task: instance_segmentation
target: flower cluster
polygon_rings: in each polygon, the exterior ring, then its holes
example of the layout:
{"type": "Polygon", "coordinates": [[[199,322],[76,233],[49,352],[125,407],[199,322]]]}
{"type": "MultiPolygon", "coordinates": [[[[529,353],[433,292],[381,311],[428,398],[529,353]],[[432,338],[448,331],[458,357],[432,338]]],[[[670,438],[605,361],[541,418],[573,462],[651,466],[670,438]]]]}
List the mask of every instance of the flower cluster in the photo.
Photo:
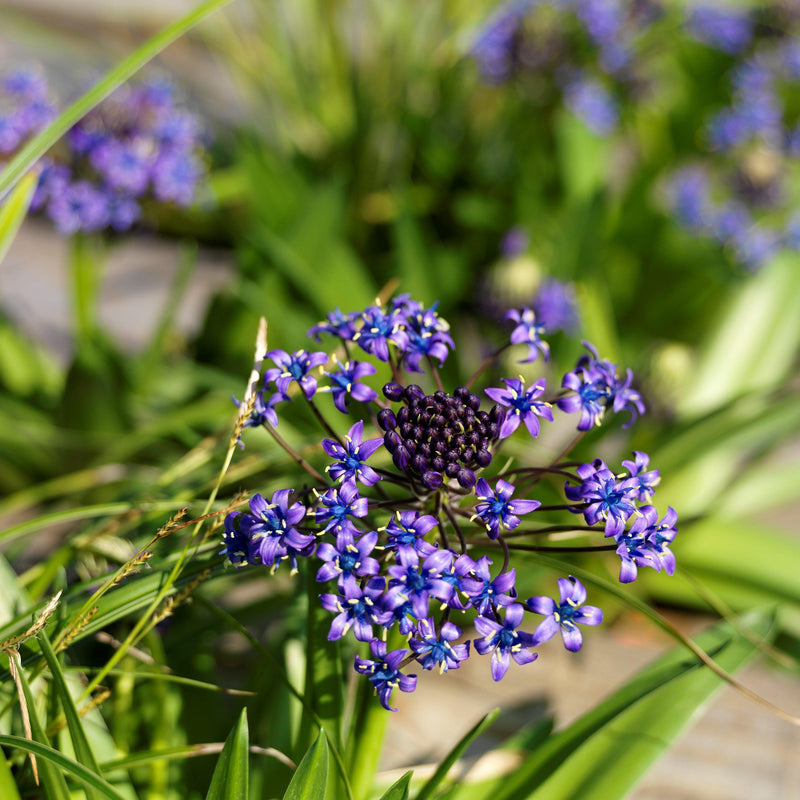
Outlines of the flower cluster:
{"type": "MultiPolygon", "coordinates": [[[[124,85],[78,122],[42,164],[38,185],[31,206],[32,211],[44,210],[62,234],[110,229],[126,231],[142,216],[142,203],[150,201],[187,206],[193,201],[200,180],[204,174],[203,154],[205,133],[196,115],[179,105],[171,83],[159,79],[132,86],[124,85]]],[[[30,136],[38,132],[56,116],[56,106],[49,100],[45,80],[33,70],[18,70],[7,75],[2,82],[3,102],[12,104],[11,110],[0,114],[0,157],[13,154],[30,136]]]]}
{"type": "MultiPolygon", "coordinates": [[[[225,551],[233,566],[262,565],[273,571],[286,563],[293,573],[305,563],[320,584],[319,602],[332,616],[328,639],[339,640],[350,634],[370,648],[355,657],[354,668],[373,685],[382,705],[390,710],[393,691],[414,691],[417,679],[406,671],[410,665],[443,672],[458,668],[471,652],[490,656],[492,679],[501,680],[513,661],[521,666],[537,660],[536,649],[560,630],[565,647],[575,652],[583,644],[579,625],[599,625],[603,611],[586,603],[586,588],[574,577],[558,579],[559,597],[517,598],[514,551],[564,550],[547,545],[551,533],[586,540],[613,536],[622,565],[620,580],[630,582],[641,565],[672,573],[676,564],[668,547],[675,535],[676,513],[671,509],[660,522],[651,501],[660,477],[646,454],[636,450],[620,476],[599,460],[578,466],[568,461],[496,470],[494,456],[503,440],[525,429],[525,436],[537,438],[542,422],[553,421],[553,412],[580,412],[579,431],[597,426],[606,411],[643,411],[642,399],[631,386],[632,374],[603,359],[592,346],[549,399],[545,378],[527,387],[522,379],[503,378],[504,387],[488,386],[482,391],[491,404],[483,409],[481,395],[467,385],[444,391],[437,367],[453,346],[446,322],[435,312],[404,296],[361,312],[335,312],[308,333],[316,339],[327,333],[349,360],[354,345],[373,357],[378,363],[347,361],[321,387],[311,372],[335,361],[323,351],[271,351],[265,382],[247,424],[264,426],[308,473],[306,484],[276,490],[270,499],[254,494],[247,510],[229,513],[224,526],[225,551]],[[276,402],[292,402],[294,396],[309,404],[328,435],[320,441],[327,479],[276,435],[276,402]],[[566,479],[564,504],[544,506],[534,495],[542,479],[566,479]],[[346,433],[338,434],[325,417],[331,411],[357,415],[346,433]],[[435,391],[407,381],[406,373],[419,374],[424,357],[435,391]],[[380,370],[392,378],[378,392],[361,382],[380,370]],[[326,388],[335,395],[327,409],[317,404],[326,388]],[[585,524],[563,524],[583,513],[585,524]],[[400,646],[388,649],[389,632],[400,646]]],[[[549,352],[533,310],[521,308],[509,317],[517,325],[497,355],[513,344],[527,344],[534,356],[549,352]]],[[[474,377],[492,366],[491,358],[474,377]]]]}
{"type": "Polygon", "coordinates": [[[789,100],[800,82],[800,46],[796,21],[769,5],[757,11],[733,5],[692,7],[687,17],[687,28],[696,39],[733,57],[727,79],[731,89],[730,101],[707,121],[704,139],[710,153],[705,162],[683,167],[671,176],[667,189],[669,208],[679,224],[696,234],[713,239],[730,251],[735,260],[754,271],[770,260],[782,246],[800,250],[800,221],[794,216],[788,179],[800,159],[800,129],[793,104],[789,100]]]}
{"type": "Polygon", "coordinates": [[[491,84],[501,84],[512,78],[544,77],[562,97],[564,104],[598,135],[608,135],[618,126],[620,99],[639,92],[646,79],[643,39],[661,13],[660,3],[627,0],[512,0],[503,5],[479,31],[472,45],[472,55],[484,80],[491,84]]]}
{"type": "Polygon", "coordinates": [[[565,496],[577,504],[572,510],[576,513],[582,513],[588,526],[603,524],[606,537],[612,537],[618,546],[616,552],[621,557],[620,582],[627,583],[636,579],[638,566],[649,566],[659,571],[663,568],[670,576],[675,571],[675,559],[668,546],[676,536],[677,513],[671,507],[659,523],[656,508],[648,504],[637,508],[637,502],[647,503],[660,480],[659,470],[649,470],[649,457],[645,453],[634,451],[634,461],[622,461],[627,472],[614,474],[600,458],[589,464],[583,464],[575,470],[580,481],[577,486],[565,485],[565,496]]]}
{"type": "Polygon", "coordinates": [[[36,70],[29,68],[20,68],[6,74],[0,82],[2,93],[0,97],[0,158],[5,158],[14,152],[30,137],[36,134],[55,118],[57,112],[55,106],[49,97],[47,85],[43,78],[36,70]]]}

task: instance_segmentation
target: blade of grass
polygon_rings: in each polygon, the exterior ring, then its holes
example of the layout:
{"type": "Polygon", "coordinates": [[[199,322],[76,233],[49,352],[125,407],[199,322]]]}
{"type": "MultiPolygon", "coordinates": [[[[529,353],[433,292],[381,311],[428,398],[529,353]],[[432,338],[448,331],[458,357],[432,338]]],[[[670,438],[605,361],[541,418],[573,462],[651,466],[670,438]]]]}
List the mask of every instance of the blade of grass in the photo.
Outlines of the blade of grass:
{"type": "MultiPolygon", "coordinates": [[[[100,770],[86,735],[76,706],[68,687],[64,674],[50,642],[46,632],[42,631],[38,638],[41,650],[48,668],[51,674],[53,689],[57,696],[66,719],[68,729],[77,761],[95,773],[99,774],[100,770]]],[[[87,787],[87,800],[95,800],[98,796],[97,792],[91,787],[87,787]]]]}
{"type": "Polygon", "coordinates": [[[413,771],[408,771],[397,781],[381,796],[380,800],[408,800],[410,781],[413,775],[413,771]]]}
{"type": "Polygon", "coordinates": [[[0,174],[0,199],[19,182],[22,177],[38,159],[78,121],[170,44],[197,24],[209,14],[225,5],[231,0],[207,0],[195,9],[164,28],[108,72],[96,85],[68,107],[46,128],[26,143],[20,150],[5,166],[0,174]]]}
{"type": "MultiPolygon", "coordinates": [[[[60,785],[63,785],[63,793],[55,792],[48,788],[47,800],[71,800],[72,796],[67,788],[61,771],[65,772],[70,775],[85,786],[95,789],[110,800],[128,800],[120,794],[107,781],[84,766],[68,758],[58,751],[49,746],[36,741],[30,741],[21,737],[10,735],[0,735],[0,745],[16,748],[35,755],[42,759],[42,768],[46,765],[50,766],[60,779],[60,785]]],[[[46,770],[42,769],[43,777],[46,770]]]]}
{"type": "MultiPolygon", "coordinates": [[[[12,669],[12,673],[21,692],[20,703],[24,702],[27,713],[23,713],[23,720],[28,719],[30,739],[4,735],[0,736],[0,744],[7,744],[19,747],[32,755],[34,777],[38,786],[38,774],[47,793],[48,800],[70,800],[70,795],[63,773],[47,758],[40,762],[35,757],[44,754],[37,752],[37,748],[45,748],[50,751],[49,741],[37,715],[34,698],[26,676],[19,661],[19,655],[15,650],[6,651],[9,659],[16,659],[17,669],[12,669]]],[[[62,754],[52,751],[55,755],[67,760],[62,754]]]]}
{"type": "Polygon", "coordinates": [[[11,245],[26,215],[38,181],[38,174],[32,172],[25,176],[17,187],[0,208],[0,265],[11,246],[11,245]]]}
{"type": "Polygon", "coordinates": [[[433,775],[423,786],[417,794],[414,800],[428,800],[434,793],[446,777],[448,772],[472,741],[476,738],[494,722],[499,714],[500,709],[494,709],[478,721],[459,741],[440,763],[433,775]]]}
{"type": "Polygon", "coordinates": [[[249,793],[248,783],[249,779],[249,738],[246,709],[243,709],[237,723],[228,736],[214,770],[206,800],[247,800],[249,793]]]}
{"type": "Polygon", "coordinates": [[[295,773],[284,795],[282,800],[325,800],[326,794],[329,764],[329,756],[326,736],[323,728],[321,728],[316,741],[304,756],[295,773]]]}

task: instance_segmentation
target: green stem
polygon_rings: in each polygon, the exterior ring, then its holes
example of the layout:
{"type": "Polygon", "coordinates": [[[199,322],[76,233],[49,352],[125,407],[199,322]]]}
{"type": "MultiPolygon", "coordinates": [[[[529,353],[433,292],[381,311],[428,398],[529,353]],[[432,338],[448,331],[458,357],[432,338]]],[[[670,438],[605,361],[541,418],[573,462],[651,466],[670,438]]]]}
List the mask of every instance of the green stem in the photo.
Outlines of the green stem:
{"type": "Polygon", "coordinates": [[[96,310],[100,287],[103,262],[102,247],[98,238],[79,233],[70,240],[69,266],[71,277],[71,286],[75,341],[78,349],[86,346],[94,337],[97,331],[96,310]]]}

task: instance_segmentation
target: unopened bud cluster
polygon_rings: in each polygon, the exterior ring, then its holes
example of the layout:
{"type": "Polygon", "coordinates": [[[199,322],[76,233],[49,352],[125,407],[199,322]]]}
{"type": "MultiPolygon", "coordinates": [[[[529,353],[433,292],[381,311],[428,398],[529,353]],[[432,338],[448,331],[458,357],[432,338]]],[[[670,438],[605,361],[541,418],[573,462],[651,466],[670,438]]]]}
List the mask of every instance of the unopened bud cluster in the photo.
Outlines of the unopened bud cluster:
{"type": "Polygon", "coordinates": [[[477,482],[475,471],[489,466],[492,460],[491,446],[498,439],[503,410],[495,405],[488,412],[480,409],[481,399],[464,386],[458,387],[452,396],[441,390],[427,396],[416,383],[405,387],[393,381],[383,386],[383,394],[391,401],[405,403],[396,413],[388,408],[378,413],[378,423],[384,431],[384,445],[392,456],[395,466],[405,473],[419,478],[427,489],[437,489],[445,478],[456,479],[464,489],[471,489],[477,482]]]}

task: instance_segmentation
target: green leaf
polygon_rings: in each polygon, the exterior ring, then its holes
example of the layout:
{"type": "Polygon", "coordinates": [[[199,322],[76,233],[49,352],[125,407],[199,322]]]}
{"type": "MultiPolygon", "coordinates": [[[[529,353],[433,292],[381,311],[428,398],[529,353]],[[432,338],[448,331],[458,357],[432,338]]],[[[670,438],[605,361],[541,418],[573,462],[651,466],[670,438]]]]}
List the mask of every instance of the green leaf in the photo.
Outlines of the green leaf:
{"type": "Polygon", "coordinates": [[[390,787],[386,791],[379,800],[408,800],[409,788],[410,781],[413,775],[413,771],[408,771],[390,787]]]}
{"type": "Polygon", "coordinates": [[[71,794],[66,787],[61,771],[70,775],[85,786],[96,790],[110,800],[130,800],[119,793],[105,780],[84,766],[68,758],[58,751],[37,741],[31,741],[18,736],[0,735],[0,745],[12,747],[34,754],[37,758],[40,773],[47,792],[47,800],[71,800],[71,794]],[[50,771],[57,775],[60,780],[57,788],[47,782],[45,776],[50,771]]]}
{"type": "Polygon", "coordinates": [[[610,139],[593,133],[577,116],[564,109],[557,117],[555,131],[560,171],[563,176],[567,195],[571,199],[580,199],[590,196],[603,186],[606,182],[610,164],[610,139]]]}
{"type": "Polygon", "coordinates": [[[79,120],[171,43],[197,24],[210,13],[223,6],[231,0],[208,0],[195,9],[169,25],[148,40],[109,72],[90,90],[68,107],[46,128],[30,140],[4,167],[0,175],[0,197],[19,182],[21,178],[39,158],[79,120]]]}
{"type": "Polygon", "coordinates": [[[433,775],[423,786],[417,794],[414,800],[428,800],[440,785],[453,765],[464,752],[471,742],[476,738],[494,722],[499,713],[499,709],[495,709],[483,717],[465,734],[448,754],[440,763],[433,775]]]}
{"type": "Polygon", "coordinates": [[[23,177],[19,184],[0,208],[0,264],[1,264],[11,245],[27,213],[39,177],[36,172],[30,172],[23,177]]]}
{"type": "Polygon", "coordinates": [[[158,501],[160,502],[139,504],[122,502],[102,504],[73,508],[45,514],[11,526],[0,532],[0,541],[5,541],[32,531],[37,531],[52,525],[73,520],[91,519],[98,517],[122,515],[135,509],[142,511],[173,511],[186,504],[176,501],[158,501]]]}
{"type": "Polygon", "coordinates": [[[433,285],[436,276],[431,273],[432,266],[428,248],[426,248],[419,223],[412,213],[407,191],[399,190],[398,194],[399,213],[393,224],[393,229],[400,279],[400,291],[409,292],[412,296],[425,304],[429,304],[438,299],[438,295],[434,292],[433,285]]]}
{"type": "Polygon", "coordinates": [[[206,800],[247,800],[249,793],[249,736],[246,709],[243,709],[235,727],[230,732],[215,767],[206,800]]]}
{"type": "MultiPolygon", "coordinates": [[[[693,525],[676,540],[675,547],[678,562],[721,597],[726,604],[737,610],[761,604],[779,604],[782,611],[781,620],[784,625],[789,618],[800,619],[800,588],[797,577],[800,573],[800,545],[795,536],[775,531],[769,526],[727,516],[712,518],[693,525]]],[[[655,576],[644,574],[645,586],[650,594],[663,601],[704,608],[705,604],[687,584],[677,581],[654,580],[655,576]]]]}
{"type": "Polygon", "coordinates": [[[14,777],[6,759],[0,751],[0,796],[5,800],[21,800],[14,777]]]}
{"type": "Polygon", "coordinates": [[[308,609],[306,619],[306,642],[305,662],[306,666],[304,695],[307,704],[303,716],[303,732],[300,738],[300,748],[305,749],[311,741],[310,731],[315,724],[321,723],[333,747],[341,747],[342,688],[344,684],[338,641],[331,641],[327,639],[330,628],[330,616],[317,601],[318,587],[313,570],[308,569],[306,576],[308,599],[308,609]]]}
{"type": "Polygon", "coordinates": [[[329,765],[329,754],[327,740],[324,730],[321,729],[315,742],[302,759],[284,795],[282,800],[325,800],[327,785],[329,765]]]}
{"type": "Polygon", "coordinates": [[[800,275],[794,257],[784,253],[733,292],[699,353],[698,366],[688,387],[683,393],[679,410],[686,416],[700,414],[746,392],[771,386],[785,375],[793,364],[800,342],[800,275]]]}
{"type": "MultiPolygon", "coordinates": [[[[551,737],[534,753],[499,787],[493,781],[492,792],[484,795],[487,800],[613,800],[624,797],[637,780],[723,684],[722,680],[679,646],[639,673],[617,692],[559,733],[551,737]]],[[[740,636],[726,623],[721,623],[697,637],[696,642],[726,670],[736,670],[758,652],[755,646],[740,636]]],[[[746,621],[758,637],[768,637],[774,625],[774,615],[761,612],[749,615],[746,621]]]]}
{"type": "MultiPolygon", "coordinates": [[[[30,722],[30,730],[33,741],[9,735],[0,735],[0,744],[10,744],[38,755],[35,747],[41,747],[50,750],[49,741],[38,717],[32,692],[23,668],[20,664],[17,671],[18,677],[24,696],[30,722]]],[[[70,800],[70,796],[63,773],[54,765],[55,757],[37,763],[39,776],[43,785],[47,792],[48,800],[70,800]]],[[[67,758],[56,751],[52,752],[67,763],[67,758]]],[[[90,771],[80,765],[74,765],[92,775],[90,771]]],[[[9,659],[15,657],[10,653],[6,653],[9,659]]]]}
{"type": "MultiPolygon", "coordinates": [[[[53,683],[53,690],[58,697],[64,714],[77,761],[97,774],[101,772],[83,728],[81,720],[68,686],[67,682],[47,634],[43,631],[38,637],[41,650],[51,675],[53,683]]],[[[93,789],[87,788],[87,800],[93,800],[99,796],[93,789]]]]}

